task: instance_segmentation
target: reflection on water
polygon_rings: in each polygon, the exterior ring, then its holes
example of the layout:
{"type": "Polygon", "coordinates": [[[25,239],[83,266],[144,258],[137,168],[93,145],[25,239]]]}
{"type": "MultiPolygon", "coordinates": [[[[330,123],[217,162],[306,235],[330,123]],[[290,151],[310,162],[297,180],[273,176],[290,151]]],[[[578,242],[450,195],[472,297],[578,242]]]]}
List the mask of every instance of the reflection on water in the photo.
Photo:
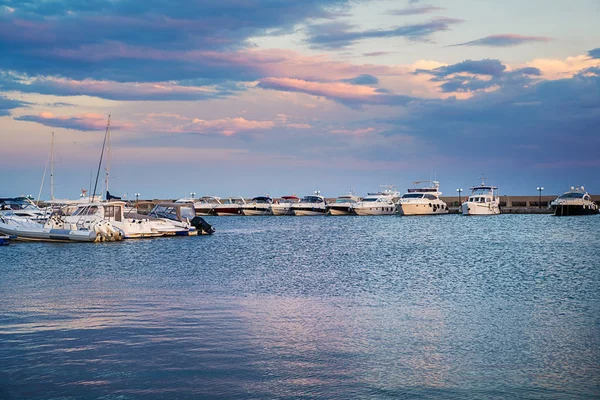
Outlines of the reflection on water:
{"type": "Polygon", "coordinates": [[[209,220],[219,229],[213,237],[174,238],[95,244],[16,244],[0,249],[0,398],[165,398],[458,398],[588,398],[600,396],[600,330],[597,319],[600,314],[600,217],[556,218],[545,215],[472,218],[450,215],[430,218],[370,217],[258,218],[230,217],[209,220]]]}

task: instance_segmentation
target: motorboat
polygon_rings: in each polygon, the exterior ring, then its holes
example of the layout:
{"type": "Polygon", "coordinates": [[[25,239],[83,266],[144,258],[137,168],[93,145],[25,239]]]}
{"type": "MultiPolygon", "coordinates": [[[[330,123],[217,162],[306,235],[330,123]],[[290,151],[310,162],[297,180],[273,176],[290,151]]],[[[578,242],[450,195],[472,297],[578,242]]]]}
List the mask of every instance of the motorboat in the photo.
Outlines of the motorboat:
{"type": "Polygon", "coordinates": [[[579,187],[573,187],[568,191],[564,193],[550,203],[550,207],[553,211],[555,216],[593,215],[599,213],[599,209],[598,204],[594,202],[588,192],[586,191],[584,186],[579,187]]]}
{"type": "Polygon", "coordinates": [[[300,198],[294,195],[288,196],[282,196],[280,200],[276,201],[271,204],[271,211],[273,215],[280,216],[289,215],[293,215],[294,213],[292,206],[300,201],[300,198]]]}
{"type": "Polygon", "coordinates": [[[422,215],[427,215],[448,214],[448,209],[447,204],[439,198],[442,194],[439,190],[439,181],[432,181],[424,180],[413,182],[414,188],[409,188],[405,194],[398,200],[398,213],[405,216],[422,215]]]}
{"type": "Polygon", "coordinates": [[[77,205],[75,211],[70,215],[64,217],[65,221],[86,227],[91,226],[99,221],[108,221],[123,232],[123,238],[127,239],[156,237],[163,236],[165,232],[161,232],[157,224],[150,221],[146,215],[142,218],[134,217],[128,217],[124,215],[124,209],[127,202],[119,201],[112,201],[108,203],[104,202],[95,202],[77,205]]]}
{"type": "Polygon", "coordinates": [[[396,213],[397,209],[397,201],[400,197],[400,193],[392,186],[387,185],[381,187],[385,190],[379,192],[369,193],[360,201],[353,205],[353,209],[356,214],[362,216],[392,215],[396,213]]]}
{"type": "Polygon", "coordinates": [[[471,192],[470,196],[467,199],[462,205],[462,215],[497,215],[501,213],[499,208],[500,198],[498,192],[498,188],[494,186],[486,185],[482,176],[481,185],[472,187],[470,188],[471,192]]]}
{"type": "Polygon", "coordinates": [[[273,204],[273,199],[266,195],[267,196],[260,196],[253,198],[249,203],[242,205],[242,214],[248,216],[257,216],[272,215],[271,208],[272,202],[273,204]]]}
{"type": "Polygon", "coordinates": [[[216,215],[221,216],[234,216],[242,214],[242,208],[246,203],[245,199],[241,197],[231,197],[226,200],[220,204],[216,205],[213,210],[216,215]]]}
{"type": "Polygon", "coordinates": [[[18,216],[26,217],[40,221],[45,221],[51,214],[50,209],[40,209],[29,197],[16,197],[14,198],[0,198],[0,210],[12,210],[15,215],[18,216]]]}
{"type": "Polygon", "coordinates": [[[122,231],[112,224],[106,221],[96,220],[88,224],[69,222],[63,216],[53,215],[41,224],[38,220],[27,217],[17,215],[11,210],[0,211],[0,233],[6,235],[13,236],[20,240],[55,241],[91,242],[110,241],[117,241],[122,240],[123,236],[122,231]]]}
{"type": "Polygon", "coordinates": [[[163,219],[176,226],[181,228],[183,228],[176,232],[176,235],[185,235],[189,236],[196,235],[205,235],[214,233],[215,229],[200,216],[196,216],[193,204],[172,202],[157,203],[148,214],[147,217],[151,219],[163,219]]]}
{"type": "Polygon", "coordinates": [[[303,197],[299,202],[292,205],[292,209],[295,216],[308,216],[325,215],[327,212],[325,197],[321,196],[319,191],[315,191],[315,194],[303,197]]]}
{"type": "Polygon", "coordinates": [[[193,203],[194,205],[195,212],[197,216],[203,216],[216,215],[215,207],[221,204],[221,200],[219,197],[211,196],[204,196],[197,200],[193,203]]]}
{"type": "Polygon", "coordinates": [[[353,207],[359,200],[360,202],[360,197],[357,196],[350,192],[348,194],[337,197],[335,201],[332,203],[327,204],[327,208],[330,215],[334,216],[349,215],[357,215],[354,211],[353,207]]]}

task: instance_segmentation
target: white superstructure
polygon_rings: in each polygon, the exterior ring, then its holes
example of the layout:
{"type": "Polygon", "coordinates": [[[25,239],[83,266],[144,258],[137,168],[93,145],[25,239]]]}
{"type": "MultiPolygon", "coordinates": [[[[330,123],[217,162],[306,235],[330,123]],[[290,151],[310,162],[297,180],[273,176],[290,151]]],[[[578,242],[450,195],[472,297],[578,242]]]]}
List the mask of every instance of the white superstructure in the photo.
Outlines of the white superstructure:
{"type": "Polygon", "coordinates": [[[441,194],[438,181],[416,181],[412,183],[416,186],[413,188],[409,188],[405,194],[398,200],[398,212],[402,215],[408,216],[417,215],[427,215],[448,214],[448,209],[447,204],[440,199],[441,194]]]}
{"type": "Polygon", "coordinates": [[[295,194],[290,196],[283,196],[280,200],[275,202],[271,204],[271,210],[272,214],[277,216],[292,215],[294,214],[293,210],[292,205],[299,202],[301,200],[295,194]]]}
{"type": "Polygon", "coordinates": [[[598,214],[599,210],[598,204],[594,202],[588,192],[586,191],[584,186],[579,187],[573,187],[568,191],[564,193],[550,203],[550,206],[556,216],[589,215],[598,214]]]}

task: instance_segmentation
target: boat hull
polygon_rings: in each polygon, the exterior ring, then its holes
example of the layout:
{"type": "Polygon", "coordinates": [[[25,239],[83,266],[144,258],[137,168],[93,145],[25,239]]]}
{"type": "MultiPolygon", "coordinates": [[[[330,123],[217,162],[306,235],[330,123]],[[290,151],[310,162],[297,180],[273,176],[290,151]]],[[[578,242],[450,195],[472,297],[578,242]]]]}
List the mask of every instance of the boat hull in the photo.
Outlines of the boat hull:
{"type": "Polygon", "coordinates": [[[328,206],[330,215],[334,216],[355,215],[357,215],[356,214],[351,206],[328,206]]]}
{"type": "Polygon", "coordinates": [[[439,215],[448,213],[448,209],[445,203],[403,203],[398,205],[398,210],[399,214],[405,216],[432,215],[439,215]]]}
{"type": "Polygon", "coordinates": [[[278,216],[287,216],[294,215],[293,208],[292,210],[291,206],[283,207],[276,205],[272,205],[271,207],[271,211],[273,215],[278,216]]]}
{"type": "Polygon", "coordinates": [[[397,213],[396,207],[392,205],[388,205],[383,207],[355,207],[354,210],[357,215],[362,216],[382,216],[393,215],[397,213]]]}
{"type": "Polygon", "coordinates": [[[462,215],[497,215],[501,213],[498,205],[491,203],[485,203],[465,202],[462,206],[462,215]]]}
{"type": "Polygon", "coordinates": [[[0,233],[11,236],[15,236],[19,240],[55,241],[67,241],[90,242],[96,242],[97,233],[93,231],[74,231],[63,229],[48,229],[40,225],[39,229],[31,228],[22,228],[8,224],[0,223],[0,233]]]}
{"type": "Polygon", "coordinates": [[[249,206],[251,207],[246,207],[242,209],[242,214],[246,216],[261,216],[272,215],[272,213],[270,207],[266,208],[267,207],[257,207],[249,206]]]}
{"type": "Polygon", "coordinates": [[[324,208],[294,208],[293,211],[294,211],[294,215],[299,216],[313,216],[326,215],[327,210],[324,208]]]}
{"type": "Polygon", "coordinates": [[[554,216],[572,216],[589,215],[593,215],[598,214],[599,210],[589,207],[585,207],[582,205],[558,205],[554,207],[554,216]]]}
{"type": "Polygon", "coordinates": [[[237,207],[219,207],[214,210],[217,216],[237,216],[241,215],[241,208],[237,207]]]}

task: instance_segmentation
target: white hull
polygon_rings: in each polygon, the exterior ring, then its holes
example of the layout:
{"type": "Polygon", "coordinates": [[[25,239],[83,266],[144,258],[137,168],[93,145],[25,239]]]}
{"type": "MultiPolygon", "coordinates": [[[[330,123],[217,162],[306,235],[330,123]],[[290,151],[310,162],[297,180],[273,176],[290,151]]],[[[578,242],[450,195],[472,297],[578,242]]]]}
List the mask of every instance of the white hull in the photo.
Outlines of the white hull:
{"type": "Polygon", "coordinates": [[[447,214],[448,210],[445,203],[442,202],[438,203],[430,203],[405,203],[399,204],[398,208],[398,212],[402,215],[406,216],[429,215],[434,215],[447,214]]]}
{"type": "Polygon", "coordinates": [[[275,204],[271,206],[271,211],[273,215],[278,216],[294,215],[291,205],[283,206],[282,206],[278,204],[275,204]]]}
{"type": "Polygon", "coordinates": [[[294,209],[294,215],[299,216],[313,216],[326,215],[326,210],[324,209],[317,210],[299,209],[294,209]]]}
{"type": "Polygon", "coordinates": [[[44,228],[41,224],[39,228],[28,228],[13,226],[6,224],[0,222],[0,233],[16,237],[21,240],[55,241],[68,241],[91,242],[95,242],[97,237],[96,231],[77,231],[61,229],[52,229],[44,228]]]}
{"type": "Polygon", "coordinates": [[[355,207],[354,210],[355,213],[360,216],[375,216],[392,215],[396,214],[396,207],[392,205],[388,205],[383,207],[355,207]]]}
{"type": "Polygon", "coordinates": [[[500,214],[500,210],[497,204],[489,203],[484,203],[466,202],[462,204],[462,215],[496,215],[500,214]]]}
{"type": "Polygon", "coordinates": [[[257,207],[255,208],[243,208],[242,210],[242,214],[246,216],[259,216],[272,215],[270,208],[263,208],[257,207]]]}
{"type": "Polygon", "coordinates": [[[338,216],[357,215],[353,212],[347,211],[345,210],[330,208],[329,211],[330,215],[334,216],[338,216]]]}

